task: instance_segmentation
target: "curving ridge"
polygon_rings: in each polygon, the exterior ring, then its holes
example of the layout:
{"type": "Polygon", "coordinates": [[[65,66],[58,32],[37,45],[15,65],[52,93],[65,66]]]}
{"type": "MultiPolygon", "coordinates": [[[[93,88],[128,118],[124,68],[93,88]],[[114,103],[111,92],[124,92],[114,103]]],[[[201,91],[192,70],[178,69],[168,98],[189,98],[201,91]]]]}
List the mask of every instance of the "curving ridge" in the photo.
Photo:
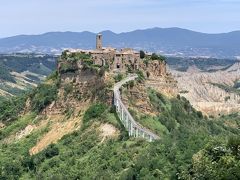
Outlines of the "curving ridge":
{"type": "Polygon", "coordinates": [[[122,86],[124,84],[128,82],[133,80],[139,76],[136,75],[129,75],[128,77],[123,80],[119,82],[114,85],[114,105],[116,106],[116,110],[119,117],[124,126],[128,132],[129,134],[129,136],[137,137],[141,137],[146,139],[151,142],[154,140],[159,139],[159,138],[160,137],[153,133],[149,130],[138,123],[137,123],[131,115],[126,107],[123,103],[121,99],[120,91],[119,90],[122,86]]]}

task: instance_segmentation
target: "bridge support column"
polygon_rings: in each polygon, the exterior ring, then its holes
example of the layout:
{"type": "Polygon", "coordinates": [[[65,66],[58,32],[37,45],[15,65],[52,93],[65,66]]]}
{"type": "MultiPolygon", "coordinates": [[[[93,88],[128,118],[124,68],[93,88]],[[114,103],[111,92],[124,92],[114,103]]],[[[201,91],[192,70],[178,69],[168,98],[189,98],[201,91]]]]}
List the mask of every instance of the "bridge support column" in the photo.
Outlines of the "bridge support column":
{"type": "Polygon", "coordinates": [[[116,106],[115,104],[116,108],[116,112],[119,113],[120,111],[119,103],[117,99],[116,102],[116,106]]]}
{"type": "Polygon", "coordinates": [[[151,135],[149,141],[152,142],[153,140],[152,136],[151,135]]]}
{"type": "Polygon", "coordinates": [[[124,121],[124,114],[123,107],[121,107],[121,117],[123,123],[124,121]]]}
{"type": "Polygon", "coordinates": [[[136,133],[135,137],[138,137],[139,135],[139,131],[136,127],[136,133]]]}
{"type": "Polygon", "coordinates": [[[122,108],[120,104],[119,106],[119,117],[122,122],[122,108]]]}
{"type": "Polygon", "coordinates": [[[133,131],[132,133],[133,126],[132,128],[132,123],[129,119],[129,136],[132,136],[133,131]]]}
{"type": "Polygon", "coordinates": [[[126,114],[125,113],[126,117],[124,122],[124,126],[127,130],[128,124],[128,115],[126,114]]]}
{"type": "Polygon", "coordinates": [[[132,127],[132,136],[135,137],[136,131],[135,127],[133,125],[132,127]]]}

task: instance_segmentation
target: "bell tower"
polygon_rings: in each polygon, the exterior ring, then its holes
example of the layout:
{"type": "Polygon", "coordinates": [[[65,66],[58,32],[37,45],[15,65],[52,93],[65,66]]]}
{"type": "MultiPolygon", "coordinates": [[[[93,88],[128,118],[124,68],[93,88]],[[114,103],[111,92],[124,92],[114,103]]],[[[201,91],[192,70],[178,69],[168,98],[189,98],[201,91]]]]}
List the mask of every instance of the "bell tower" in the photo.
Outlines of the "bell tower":
{"type": "Polygon", "coordinates": [[[97,34],[96,39],[96,49],[98,50],[102,50],[102,34],[97,34]]]}

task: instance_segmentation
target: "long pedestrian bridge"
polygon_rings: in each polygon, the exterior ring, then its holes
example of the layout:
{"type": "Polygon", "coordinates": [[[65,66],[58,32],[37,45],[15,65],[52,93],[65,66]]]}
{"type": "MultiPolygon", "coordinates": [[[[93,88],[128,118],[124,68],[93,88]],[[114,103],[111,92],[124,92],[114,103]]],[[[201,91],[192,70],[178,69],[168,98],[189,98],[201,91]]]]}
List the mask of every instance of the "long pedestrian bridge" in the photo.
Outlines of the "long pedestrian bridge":
{"type": "Polygon", "coordinates": [[[151,142],[154,140],[159,139],[159,136],[158,136],[152,132],[135,121],[131,114],[129,112],[125,105],[123,103],[121,99],[120,91],[119,89],[126,83],[130,81],[134,80],[139,76],[135,75],[129,75],[128,77],[123,80],[119,82],[114,85],[114,104],[116,107],[116,109],[118,116],[126,129],[128,131],[129,135],[137,138],[143,138],[151,142]]]}

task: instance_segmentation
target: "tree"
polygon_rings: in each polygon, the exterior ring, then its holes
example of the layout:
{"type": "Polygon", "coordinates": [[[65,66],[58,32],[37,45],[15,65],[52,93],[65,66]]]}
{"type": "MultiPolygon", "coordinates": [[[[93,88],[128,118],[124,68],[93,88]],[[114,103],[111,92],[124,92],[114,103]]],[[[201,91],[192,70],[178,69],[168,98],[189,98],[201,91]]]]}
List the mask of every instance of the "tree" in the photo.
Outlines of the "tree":
{"type": "Polygon", "coordinates": [[[157,55],[156,53],[153,53],[151,57],[152,61],[153,60],[165,61],[167,59],[165,57],[161,55],[157,55]]]}
{"type": "Polygon", "coordinates": [[[159,56],[155,53],[154,52],[151,56],[151,59],[154,60],[158,60],[159,58],[159,56]]]}
{"type": "Polygon", "coordinates": [[[141,59],[145,58],[145,53],[142,49],[140,52],[140,57],[141,59]]]}

